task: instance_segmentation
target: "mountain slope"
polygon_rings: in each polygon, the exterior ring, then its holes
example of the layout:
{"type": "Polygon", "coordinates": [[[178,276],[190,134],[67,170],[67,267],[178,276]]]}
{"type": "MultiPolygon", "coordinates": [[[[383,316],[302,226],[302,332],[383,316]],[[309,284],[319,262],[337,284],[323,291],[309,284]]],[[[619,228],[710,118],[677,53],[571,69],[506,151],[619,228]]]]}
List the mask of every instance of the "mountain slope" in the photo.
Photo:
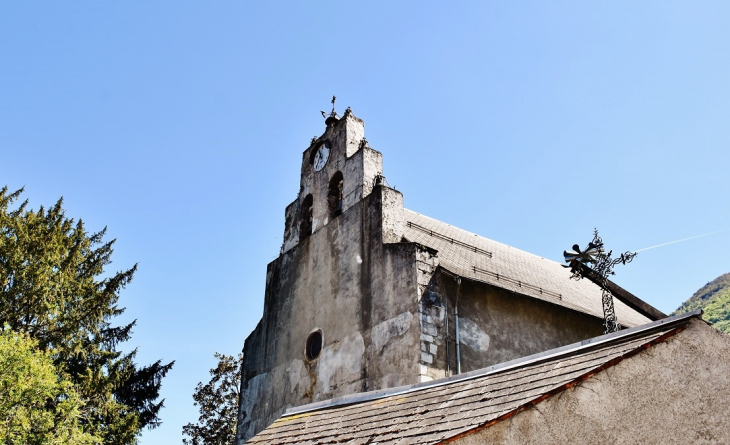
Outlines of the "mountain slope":
{"type": "Polygon", "coordinates": [[[730,334],[730,273],[727,273],[710,282],[701,288],[691,297],[680,306],[672,315],[684,313],[698,309],[703,309],[703,319],[711,323],[716,328],[722,331],[730,334]]]}

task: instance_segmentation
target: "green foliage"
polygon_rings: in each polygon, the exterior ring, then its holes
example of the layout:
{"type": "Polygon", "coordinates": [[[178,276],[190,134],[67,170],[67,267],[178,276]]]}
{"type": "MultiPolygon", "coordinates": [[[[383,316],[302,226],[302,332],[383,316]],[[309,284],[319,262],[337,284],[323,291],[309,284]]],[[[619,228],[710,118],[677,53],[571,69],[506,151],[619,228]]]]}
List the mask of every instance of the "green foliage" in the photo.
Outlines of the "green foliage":
{"type": "Polygon", "coordinates": [[[98,443],[98,439],[84,432],[79,420],[83,403],[70,380],[64,374],[59,374],[49,354],[37,349],[37,342],[24,335],[13,332],[8,328],[0,332],[0,435],[3,439],[3,443],[14,444],[71,444],[76,445],[98,443]]]}
{"type": "Polygon", "coordinates": [[[697,291],[693,296],[682,304],[672,315],[684,313],[699,309],[703,309],[703,319],[710,323],[719,330],[730,334],[730,273],[723,275],[708,283],[697,291]]]}
{"type": "Polygon", "coordinates": [[[197,424],[189,423],[183,427],[183,434],[191,438],[182,440],[185,445],[214,445],[235,444],[235,438],[239,393],[243,355],[239,353],[238,358],[217,353],[214,355],[218,361],[217,366],[210,370],[211,380],[205,385],[198,383],[193,396],[195,406],[199,406],[200,416],[197,424]]]}
{"type": "Polygon", "coordinates": [[[12,210],[23,189],[9,194],[6,186],[0,192],[0,324],[8,324],[13,331],[27,334],[37,342],[40,349],[50,353],[57,368],[69,376],[83,401],[82,420],[86,431],[108,443],[119,444],[133,443],[143,427],[155,428],[160,423],[158,415],[164,401],[157,402],[161,380],[175,362],[163,365],[159,362],[140,368],[134,362],[136,350],[123,355],[116,346],[129,339],[135,322],[119,327],[111,326],[111,319],[125,310],[117,306],[119,293],[132,279],[136,267],[106,275],[104,267],[110,264],[114,241],[103,241],[107,229],[91,234],[86,232],[83,222],[66,218],[61,199],[50,209],[27,210],[27,200],[12,210]]]}
{"type": "Polygon", "coordinates": [[[719,293],[716,298],[704,308],[703,318],[707,321],[713,324],[713,326],[722,331],[730,334],[730,286],[719,293]]]}

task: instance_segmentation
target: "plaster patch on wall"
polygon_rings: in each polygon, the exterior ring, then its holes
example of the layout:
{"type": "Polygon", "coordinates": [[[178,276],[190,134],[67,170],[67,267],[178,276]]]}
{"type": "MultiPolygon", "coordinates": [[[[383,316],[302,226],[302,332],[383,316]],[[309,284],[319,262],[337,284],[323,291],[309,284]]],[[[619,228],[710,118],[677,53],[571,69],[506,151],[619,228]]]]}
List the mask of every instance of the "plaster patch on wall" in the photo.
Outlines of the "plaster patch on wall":
{"type": "Polygon", "coordinates": [[[322,394],[326,395],[337,388],[356,381],[361,378],[361,369],[363,357],[365,350],[364,340],[361,333],[357,332],[346,337],[340,342],[336,342],[324,348],[318,360],[318,371],[317,373],[323,389],[322,394]]]}
{"type": "Polygon", "coordinates": [[[393,318],[385,321],[374,326],[371,331],[372,343],[376,351],[379,352],[393,337],[405,334],[410,328],[413,316],[410,312],[404,312],[393,318]]]}
{"type": "Polygon", "coordinates": [[[298,397],[303,397],[306,392],[307,384],[310,380],[303,361],[299,359],[294,359],[287,368],[286,370],[288,374],[290,386],[290,392],[296,393],[298,397]]]}
{"type": "Polygon", "coordinates": [[[380,383],[380,388],[391,388],[399,386],[404,385],[403,380],[403,376],[397,373],[390,373],[382,376],[380,383]]]}
{"type": "Polygon", "coordinates": [[[467,318],[459,317],[459,325],[460,343],[465,345],[476,351],[484,352],[488,351],[490,343],[490,337],[475,323],[467,318]]]}

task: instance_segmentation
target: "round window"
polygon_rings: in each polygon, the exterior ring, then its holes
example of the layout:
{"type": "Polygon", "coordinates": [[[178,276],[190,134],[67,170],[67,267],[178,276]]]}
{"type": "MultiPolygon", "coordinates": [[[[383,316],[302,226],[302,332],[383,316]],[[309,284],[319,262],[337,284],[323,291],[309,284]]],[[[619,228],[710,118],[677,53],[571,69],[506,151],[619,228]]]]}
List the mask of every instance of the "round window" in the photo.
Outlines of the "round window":
{"type": "Polygon", "coordinates": [[[318,358],[321,352],[323,340],[322,337],[322,333],[319,329],[310,333],[306,341],[305,355],[308,360],[314,360],[318,358]]]}

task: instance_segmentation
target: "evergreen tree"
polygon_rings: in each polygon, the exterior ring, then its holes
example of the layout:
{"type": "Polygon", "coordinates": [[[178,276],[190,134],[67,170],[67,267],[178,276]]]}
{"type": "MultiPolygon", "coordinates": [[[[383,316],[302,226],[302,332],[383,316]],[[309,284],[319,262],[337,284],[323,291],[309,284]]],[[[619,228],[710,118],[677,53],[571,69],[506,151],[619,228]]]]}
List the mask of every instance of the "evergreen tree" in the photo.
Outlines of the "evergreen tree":
{"type": "Polygon", "coordinates": [[[206,385],[199,383],[196,387],[194,395],[195,405],[199,407],[200,416],[197,424],[189,423],[183,427],[183,435],[187,435],[190,439],[183,439],[183,444],[190,445],[226,445],[235,443],[235,436],[243,355],[239,353],[238,358],[217,353],[214,355],[219,362],[215,368],[210,369],[211,379],[206,385]]]}
{"type": "Polygon", "coordinates": [[[104,267],[110,264],[115,240],[103,241],[106,229],[96,233],[88,234],[81,219],[77,222],[65,216],[61,199],[52,207],[35,211],[27,209],[28,200],[12,209],[24,189],[9,193],[5,186],[0,192],[0,325],[7,324],[13,331],[27,334],[37,342],[40,349],[50,353],[57,368],[69,376],[84,401],[82,420],[85,430],[105,443],[120,444],[134,443],[143,428],[156,428],[160,423],[159,416],[164,400],[158,402],[161,380],[175,363],[162,364],[159,360],[151,365],[140,367],[134,362],[136,350],[124,355],[116,349],[119,344],[129,339],[135,322],[122,326],[112,326],[111,320],[125,310],[117,305],[120,292],[132,279],[137,267],[106,275],[104,267]]]}

